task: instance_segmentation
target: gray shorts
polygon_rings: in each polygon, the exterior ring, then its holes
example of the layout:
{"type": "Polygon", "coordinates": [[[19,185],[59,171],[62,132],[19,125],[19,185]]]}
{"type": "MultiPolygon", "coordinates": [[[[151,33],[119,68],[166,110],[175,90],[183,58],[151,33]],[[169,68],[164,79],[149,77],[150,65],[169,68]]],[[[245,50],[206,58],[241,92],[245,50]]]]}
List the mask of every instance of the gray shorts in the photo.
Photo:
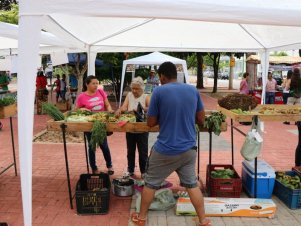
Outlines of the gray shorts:
{"type": "Polygon", "coordinates": [[[195,171],[196,155],[196,148],[192,148],[185,152],[178,155],[164,155],[159,153],[152,148],[148,161],[146,168],[146,175],[144,179],[146,186],[152,189],[159,189],[164,181],[169,175],[175,171],[178,175],[180,179],[180,185],[187,188],[192,188],[197,187],[197,179],[195,171]]]}

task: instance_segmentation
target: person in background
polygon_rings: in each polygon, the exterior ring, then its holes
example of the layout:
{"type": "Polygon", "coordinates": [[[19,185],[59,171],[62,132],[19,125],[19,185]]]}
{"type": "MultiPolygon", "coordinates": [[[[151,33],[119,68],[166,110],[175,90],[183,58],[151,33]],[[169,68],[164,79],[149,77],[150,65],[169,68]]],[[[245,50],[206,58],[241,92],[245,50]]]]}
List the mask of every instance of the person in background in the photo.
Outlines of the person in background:
{"type": "Polygon", "coordinates": [[[159,125],[160,129],[159,134],[150,154],[144,180],[145,184],[142,192],[140,209],[140,213],[132,212],[131,219],[135,225],[142,226],[146,226],[146,220],[147,212],[152,201],[156,190],[159,189],[162,183],[171,173],[176,172],[180,179],[181,186],[185,187],[189,195],[193,205],[199,218],[199,226],[211,226],[210,219],[205,218],[204,201],[202,193],[198,187],[195,167],[197,154],[196,149],[196,131],[195,124],[203,126],[205,115],[204,107],[201,100],[200,95],[196,88],[187,84],[177,82],[177,73],[176,66],[170,62],[164,62],[160,67],[158,72],[162,86],[157,87],[152,94],[148,111],[147,121],[147,125],[151,127],[159,125]]]}
{"type": "Polygon", "coordinates": [[[8,88],[9,80],[7,76],[5,71],[0,71],[0,89],[4,91],[8,91],[8,88]]]}
{"type": "Polygon", "coordinates": [[[62,78],[60,81],[60,95],[62,99],[63,102],[66,102],[66,94],[67,90],[66,75],[64,74],[63,73],[62,78]]]}
{"type": "Polygon", "coordinates": [[[10,83],[11,79],[12,81],[12,79],[10,71],[6,71],[6,74],[10,83]]]}
{"type": "Polygon", "coordinates": [[[266,86],[266,91],[265,104],[274,104],[275,100],[275,94],[277,86],[277,84],[276,80],[272,77],[272,72],[268,72],[268,78],[266,86]]]}
{"type": "MultiPolygon", "coordinates": [[[[288,97],[290,97],[290,88],[291,78],[293,73],[292,70],[289,70],[287,73],[286,79],[285,77],[282,84],[283,85],[281,85],[283,89],[283,103],[287,105],[288,97]]],[[[287,121],[286,121],[283,123],[288,125],[291,123],[287,121]]]]}
{"type": "MultiPolygon", "coordinates": [[[[107,111],[112,113],[114,112],[107,98],[106,93],[102,89],[98,89],[99,82],[96,77],[91,75],[86,78],[84,85],[83,92],[78,96],[76,104],[76,109],[82,109],[90,111],[95,112],[107,111]]],[[[108,145],[107,138],[106,138],[100,147],[103,153],[106,163],[107,170],[109,175],[114,174],[112,163],[110,150],[108,145]]],[[[94,174],[99,173],[98,168],[96,164],[95,151],[90,143],[91,137],[91,132],[85,132],[86,138],[89,144],[89,163],[93,173],[94,174]]]]}
{"type": "Polygon", "coordinates": [[[288,97],[290,96],[289,91],[290,91],[290,87],[291,79],[293,73],[292,70],[289,70],[287,73],[286,79],[285,77],[283,80],[283,82],[281,86],[282,86],[283,90],[283,103],[286,104],[287,104],[288,97]]]}
{"type": "MultiPolygon", "coordinates": [[[[288,101],[287,104],[290,105],[301,105],[301,81],[300,70],[297,68],[296,67],[293,71],[293,72],[290,85],[290,97],[288,97],[288,101]]],[[[296,122],[298,129],[298,135],[299,139],[298,140],[298,144],[295,151],[295,166],[301,166],[301,121],[296,122]]]]}
{"type": "Polygon", "coordinates": [[[54,81],[52,88],[55,86],[57,87],[55,89],[56,93],[56,103],[58,103],[60,95],[60,76],[58,73],[56,76],[57,79],[54,81]]]}
{"type": "Polygon", "coordinates": [[[74,103],[76,98],[78,87],[78,80],[75,75],[76,74],[72,73],[69,76],[69,88],[72,100],[73,105],[74,103]]]}
{"type": "Polygon", "coordinates": [[[148,76],[146,85],[150,88],[147,89],[150,89],[150,93],[152,92],[155,87],[159,86],[160,82],[160,80],[154,69],[151,69],[149,76],[148,76]]]}
{"type": "MultiPolygon", "coordinates": [[[[147,159],[148,157],[148,140],[149,134],[148,132],[138,133],[127,132],[126,135],[127,149],[128,171],[129,175],[132,176],[134,175],[135,163],[135,157],[136,147],[137,145],[139,156],[139,165],[142,179],[144,177],[147,159]]],[[[128,111],[137,111],[137,107],[139,102],[146,113],[149,105],[150,97],[146,94],[144,94],[144,83],[142,77],[137,77],[132,80],[131,85],[131,92],[128,93],[123,104],[120,109],[118,109],[115,113],[118,117],[122,113],[128,111]]]]}
{"type": "Polygon", "coordinates": [[[249,74],[250,73],[246,72],[243,74],[243,78],[240,83],[240,94],[244,94],[249,95],[249,90],[250,92],[248,82],[249,78],[249,74]]]}
{"type": "Polygon", "coordinates": [[[43,71],[39,71],[37,72],[36,83],[36,98],[37,110],[37,114],[42,114],[42,103],[48,101],[48,91],[46,87],[47,85],[47,79],[44,75],[43,71]]]}

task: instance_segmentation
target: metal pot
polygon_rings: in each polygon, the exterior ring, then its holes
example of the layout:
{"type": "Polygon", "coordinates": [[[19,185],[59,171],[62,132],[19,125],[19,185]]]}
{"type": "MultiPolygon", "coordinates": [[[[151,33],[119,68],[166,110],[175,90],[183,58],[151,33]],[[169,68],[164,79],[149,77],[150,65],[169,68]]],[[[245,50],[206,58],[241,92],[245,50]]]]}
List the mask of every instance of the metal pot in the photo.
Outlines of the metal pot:
{"type": "Polygon", "coordinates": [[[112,183],[113,185],[113,194],[117,196],[132,196],[134,193],[134,180],[130,178],[128,178],[122,177],[124,178],[119,178],[113,179],[112,183]]]}

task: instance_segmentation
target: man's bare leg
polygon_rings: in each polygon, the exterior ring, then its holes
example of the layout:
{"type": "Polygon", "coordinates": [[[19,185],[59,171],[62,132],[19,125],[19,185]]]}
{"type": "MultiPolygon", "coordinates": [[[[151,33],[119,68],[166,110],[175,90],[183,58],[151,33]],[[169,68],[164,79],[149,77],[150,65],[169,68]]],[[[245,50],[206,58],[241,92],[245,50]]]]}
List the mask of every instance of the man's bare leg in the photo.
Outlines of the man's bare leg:
{"type": "Polygon", "coordinates": [[[195,209],[199,219],[200,224],[205,223],[205,216],[204,199],[202,193],[199,188],[200,187],[195,187],[197,188],[187,188],[187,191],[189,195],[191,201],[195,209]]]}

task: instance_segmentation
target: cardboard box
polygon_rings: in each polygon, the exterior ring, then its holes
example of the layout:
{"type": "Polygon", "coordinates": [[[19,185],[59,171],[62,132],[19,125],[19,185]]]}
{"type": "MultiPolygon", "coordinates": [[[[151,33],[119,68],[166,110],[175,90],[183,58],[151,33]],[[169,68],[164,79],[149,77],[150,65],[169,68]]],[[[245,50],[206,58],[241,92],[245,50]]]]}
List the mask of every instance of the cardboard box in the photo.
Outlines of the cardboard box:
{"type": "MultiPolygon", "coordinates": [[[[205,207],[205,212],[206,216],[221,216],[225,217],[227,216],[231,217],[235,216],[240,217],[262,217],[273,218],[275,214],[276,210],[276,204],[270,199],[264,199],[242,198],[224,198],[204,197],[205,207]]],[[[196,214],[195,210],[191,202],[189,197],[181,197],[177,200],[176,209],[176,215],[186,215],[195,216],[196,214]]]]}
{"type": "MultiPolygon", "coordinates": [[[[258,160],[257,163],[257,198],[271,198],[272,196],[273,191],[274,187],[276,174],[275,175],[275,170],[267,163],[263,160],[258,160]]],[[[242,163],[242,178],[243,186],[247,194],[251,197],[255,197],[255,190],[254,186],[255,182],[255,176],[254,161],[248,161],[244,160],[242,163]]]]}

